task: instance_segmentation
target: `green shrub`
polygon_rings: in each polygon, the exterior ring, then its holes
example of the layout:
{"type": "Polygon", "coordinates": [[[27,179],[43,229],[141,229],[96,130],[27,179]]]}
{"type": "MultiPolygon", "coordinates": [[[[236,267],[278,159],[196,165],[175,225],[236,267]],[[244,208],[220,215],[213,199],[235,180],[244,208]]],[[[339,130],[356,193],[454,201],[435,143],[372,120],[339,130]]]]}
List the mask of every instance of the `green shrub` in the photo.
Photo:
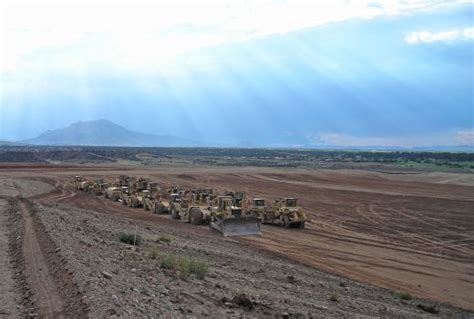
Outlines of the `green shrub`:
{"type": "Polygon", "coordinates": [[[189,259],[185,258],[182,258],[178,260],[178,264],[177,269],[179,272],[179,276],[182,278],[187,278],[191,274],[190,263],[189,259]]]}
{"type": "Polygon", "coordinates": [[[206,276],[208,272],[208,266],[207,262],[191,259],[189,263],[190,272],[194,274],[195,274],[198,279],[203,280],[206,276]]]}
{"type": "Polygon", "coordinates": [[[339,297],[337,293],[333,293],[329,298],[330,301],[337,302],[339,301],[339,297]]]}
{"type": "Polygon", "coordinates": [[[149,253],[148,255],[150,259],[158,259],[159,255],[159,248],[158,246],[154,246],[150,248],[149,253]]]}
{"type": "Polygon", "coordinates": [[[160,267],[164,269],[176,270],[181,278],[188,278],[193,273],[198,279],[203,280],[206,276],[208,272],[208,265],[206,262],[186,257],[181,258],[177,259],[175,255],[166,255],[161,259],[160,267]]]}
{"type": "Polygon", "coordinates": [[[130,245],[134,245],[138,246],[141,242],[141,238],[138,234],[136,235],[133,233],[120,233],[119,236],[119,241],[130,245]]]}
{"type": "Polygon", "coordinates": [[[403,300],[412,300],[413,298],[409,293],[405,292],[402,292],[398,294],[398,297],[403,300]]]}
{"type": "Polygon", "coordinates": [[[166,236],[160,236],[158,240],[162,242],[166,242],[168,243],[172,241],[173,239],[172,237],[166,236]]]}
{"type": "Polygon", "coordinates": [[[167,255],[162,258],[160,265],[161,268],[166,269],[175,270],[177,266],[177,260],[176,256],[172,255],[167,255]]]}

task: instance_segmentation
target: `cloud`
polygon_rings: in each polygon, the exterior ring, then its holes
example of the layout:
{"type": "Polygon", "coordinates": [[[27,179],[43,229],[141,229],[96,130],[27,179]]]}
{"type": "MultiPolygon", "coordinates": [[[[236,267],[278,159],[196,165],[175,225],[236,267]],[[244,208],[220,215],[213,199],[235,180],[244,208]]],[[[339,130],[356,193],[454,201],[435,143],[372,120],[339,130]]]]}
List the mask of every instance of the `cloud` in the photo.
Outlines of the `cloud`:
{"type": "Polygon", "coordinates": [[[407,144],[402,138],[394,137],[363,137],[348,135],[349,134],[337,133],[332,132],[330,133],[321,133],[313,136],[312,142],[317,145],[348,146],[360,147],[371,146],[403,146],[407,144]]]}
{"type": "Polygon", "coordinates": [[[134,68],[149,69],[150,65],[166,65],[178,55],[197,49],[219,45],[224,43],[244,41],[251,38],[283,33],[324,24],[358,18],[369,19],[380,16],[405,14],[425,9],[464,2],[464,0],[439,0],[435,1],[407,0],[376,1],[372,0],[293,0],[283,1],[261,0],[250,1],[232,0],[209,0],[183,1],[143,0],[138,4],[131,0],[116,1],[108,0],[84,0],[79,4],[74,0],[66,0],[56,3],[38,1],[32,4],[25,0],[0,0],[0,15],[3,21],[0,27],[0,59],[2,63],[2,72],[17,73],[23,70],[32,71],[63,68],[75,72],[93,65],[105,64],[115,68],[134,68]]]}
{"type": "Polygon", "coordinates": [[[466,39],[474,39],[474,27],[470,28],[468,28],[464,29],[463,33],[463,37],[466,39]]]}
{"type": "Polygon", "coordinates": [[[330,132],[310,134],[307,137],[309,144],[319,146],[341,146],[364,147],[372,146],[393,147],[405,147],[428,146],[461,145],[474,145],[474,129],[464,129],[462,130],[452,130],[440,132],[434,132],[426,135],[418,134],[414,136],[359,136],[336,132],[330,132]]]}
{"type": "Polygon", "coordinates": [[[474,147],[474,129],[469,129],[471,130],[466,130],[460,131],[456,134],[455,138],[458,143],[465,145],[473,145],[474,147]]]}
{"type": "Polygon", "coordinates": [[[405,41],[410,44],[426,43],[441,42],[449,42],[457,40],[474,40],[474,28],[466,28],[464,29],[459,29],[439,32],[435,32],[423,31],[413,32],[409,34],[405,37],[405,41]]]}

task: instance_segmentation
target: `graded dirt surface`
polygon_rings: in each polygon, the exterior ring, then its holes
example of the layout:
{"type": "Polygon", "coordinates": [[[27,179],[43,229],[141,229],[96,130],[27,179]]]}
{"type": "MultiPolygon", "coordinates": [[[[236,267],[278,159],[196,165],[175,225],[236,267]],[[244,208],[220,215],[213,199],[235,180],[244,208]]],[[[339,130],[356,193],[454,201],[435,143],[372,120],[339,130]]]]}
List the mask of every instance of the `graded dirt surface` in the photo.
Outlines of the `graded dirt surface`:
{"type": "MultiPolygon", "coordinates": [[[[145,168],[137,167],[33,167],[12,165],[0,170],[0,182],[9,186],[3,195],[29,197],[39,220],[72,278],[60,277],[59,285],[66,281],[88,307],[89,317],[144,315],[169,315],[218,316],[278,316],[287,313],[297,316],[352,317],[356,316],[415,317],[432,316],[415,306],[420,303],[429,304],[434,301],[470,310],[474,309],[474,179],[471,174],[433,173],[375,172],[351,170],[314,170],[292,169],[172,167],[145,168]],[[198,227],[171,220],[169,216],[154,215],[141,209],[132,209],[99,197],[77,192],[71,185],[71,176],[112,178],[122,174],[146,177],[166,187],[173,183],[192,188],[200,186],[245,191],[250,197],[263,197],[268,201],[281,197],[297,197],[311,219],[304,230],[288,229],[263,225],[263,236],[224,238],[206,226],[198,227]],[[195,279],[181,280],[162,270],[147,257],[147,250],[155,246],[156,236],[173,236],[171,244],[158,241],[159,251],[192,256],[209,261],[209,276],[203,281],[195,279]],[[116,240],[117,232],[135,229],[146,239],[143,248],[131,251],[116,240]],[[248,295],[255,305],[252,311],[221,298],[232,298],[240,293],[248,295]],[[395,295],[395,291],[407,292],[422,299],[402,301],[395,295]],[[328,301],[328,295],[338,294],[339,302],[328,301]],[[24,186],[31,182],[35,191],[26,191],[24,186]]],[[[469,317],[474,314],[436,303],[441,317],[469,317]]],[[[54,285],[58,286],[58,277],[53,274],[54,285]]],[[[62,298],[57,305],[71,302],[62,298]]],[[[26,210],[21,199],[18,205],[26,210]]]]}

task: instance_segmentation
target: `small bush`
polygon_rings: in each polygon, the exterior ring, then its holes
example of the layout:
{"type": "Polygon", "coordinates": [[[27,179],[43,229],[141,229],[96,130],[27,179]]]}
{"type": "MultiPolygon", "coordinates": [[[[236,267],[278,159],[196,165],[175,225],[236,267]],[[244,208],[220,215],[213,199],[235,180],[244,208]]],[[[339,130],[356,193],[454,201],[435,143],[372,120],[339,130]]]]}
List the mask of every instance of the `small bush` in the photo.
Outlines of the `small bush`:
{"type": "Polygon", "coordinates": [[[337,293],[333,293],[329,298],[330,301],[337,302],[339,301],[339,297],[337,293]]]}
{"type": "Polygon", "coordinates": [[[206,262],[192,259],[189,263],[190,272],[194,274],[195,274],[198,279],[203,280],[206,276],[208,272],[208,265],[206,262]]]}
{"type": "Polygon", "coordinates": [[[138,234],[136,235],[133,233],[120,233],[119,236],[119,241],[130,245],[134,245],[138,246],[141,242],[141,238],[138,234]]]}
{"type": "Polygon", "coordinates": [[[160,236],[158,240],[162,242],[166,242],[168,243],[172,241],[174,239],[168,236],[160,236]]]}
{"type": "Polygon", "coordinates": [[[177,260],[176,256],[172,255],[167,255],[162,258],[160,265],[161,268],[166,269],[175,270],[177,266],[177,260]]]}
{"type": "Polygon", "coordinates": [[[158,259],[159,255],[159,248],[158,246],[154,246],[149,250],[149,254],[148,255],[150,259],[158,259]]]}
{"type": "Polygon", "coordinates": [[[187,278],[191,274],[190,263],[189,259],[185,258],[181,258],[180,260],[179,258],[177,269],[179,272],[179,276],[182,278],[187,278]]]}
{"type": "Polygon", "coordinates": [[[193,273],[198,279],[203,280],[206,276],[208,272],[208,264],[203,261],[192,259],[186,257],[177,259],[175,255],[166,255],[161,259],[160,267],[164,269],[176,270],[181,278],[188,278],[193,273]]]}
{"type": "Polygon", "coordinates": [[[413,298],[409,293],[405,292],[402,292],[398,294],[398,297],[403,300],[412,300],[413,298]]]}

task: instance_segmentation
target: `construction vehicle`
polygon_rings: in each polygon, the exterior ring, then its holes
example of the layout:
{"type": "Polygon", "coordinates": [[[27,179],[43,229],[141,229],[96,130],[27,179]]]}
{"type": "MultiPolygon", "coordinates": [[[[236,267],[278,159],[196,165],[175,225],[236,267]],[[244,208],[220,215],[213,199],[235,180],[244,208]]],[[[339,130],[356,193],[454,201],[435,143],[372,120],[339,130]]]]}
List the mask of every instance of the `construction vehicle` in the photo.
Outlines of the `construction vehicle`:
{"type": "Polygon", "coordinates": [[[88,190],[91,184],[92,184],[91,182],[86,180],[87,181],[83,181],[76,183],[77,187],[77,189],[85,192],[88,192],[88,190]]]}
{"type": "Polygon", "coordinates": [[[191,197],[187,196],[188,193],[184,193],[181,197],[179,201],[175,201],[171,203],[171,215],[173,219],[178,219],[182,221],[191,223],[197,225],[207,222],[200,217],[205,216],[210,216],[210,206],[211,200],[215,198],[213,194],[213,190],[209,188],[198,188],[198,189],[191,191],[191,197]]]}
{"type": "Polygon", "coordinates": [[[91,194],[98,196],[102,195],[104,192],[105,188],[109,187],[108,186],[108,184],[103,182],[105,181],[101,178],[97,178],[94,182],[90,184],[87,191],[91,194]]]}
{"type": "Polygon", "coordinates": [[[246,216],[242,213],[242,207],[236,206],[242,202],[243,197],[239,196],[235,198],[232,196],[227,195],[223,196],[217,196],[212,202],[208,201],[205,203],[192,203],[187,206],[187,211],[181,211],[181,219],[196,225],[205,224],[207,223],[211,229],[214,229],[222,233],[225,237],[230,236],[255,235],[261,235],[260,222],[256,217],[246,216]]]}
{"type": "Polygon", "coordinates": [[[233,201],[233,205],[241,208],[244,203],[245,197],[245,193],[243,192],[225,191],[224,194],[224,196],[228,196],[232,197],[233,201]]]}
{"type": "Polygon", "coordinates": [[[283,226],[286,228],[294,227],[304,229],[306,220],[306,216],[302,208],[298,206],[297,198],[282,198],[275,201],[275,206],[274,204],[273,210],[269,211],[264,214],[263,223],[266,224],[271,224],[283,226]]]}
{"type": "Polygon", "coordinates": [[[265,214],[268,212],[268,208],[265,204],[265,200],[261,198],[254,198],[250,203],[250,204],[245,205],[246,207],[247,215],[258,218],[260,222],[263,222],[265,214]]]}
{"type": "Polygon", "coordinates": [[[154,207],[155,202],[153,198],[151,196],[143,198],[143,206],[144,210],[151,211],[153,211],[155,206],[154,207]]]}
{"type": "Polygon", "coordinates": [[[141,207],[146,208],[144,207],[145,203],[145,200],[150,198],[150,191],[146,190],[142,190],[134,194],[129,197],[129,206],[133,208],[137,208],[141,207]]]}
{"type": "Polygon", "coordinates": [[[134,178],[130,176],[125,175],[121,175],[115,178],[114,186],[119,187],[126,187],[130,186],[130,185],[134,178]]]}
{"type": "Polygon", "coordinates": [[[177,212],[180,208],[176,205],[181,202],[182,199],[181,194],[177,193],[171,193],[159,198],[155,203],[154,212],[158,214],[172,214],[172,219],[177,219],[176,216],[177,216],[177,212]]]}
{"type": "Polygon", "coordinates": [[[216,206],[211,207],[211,210],[209,218],[209,227],[222,233],[225,237],[230,236],[255,235],[261,235],[260,222],[258,218],[244,215],[241,205],[243,198],[243,193],[239,193],[238,197],[226,196],[218,196],[216,200],[216,206]]]}
{"type": "Polygon", "coordinates": [[[145,197],[144,200],[144,209],[150,211],[154,213],[158,213],[159,208],[161,204],[160,203],[159,201],[160,197],[159,193],[159,189],[154,189],[152,190],[148,190],[149,192],[149,196],[145,197]]]}
{"type": "Polygon", "coordinates": [[[129,188],[126,186],[121,186],[120,189],[120,197],[118,201],[119,202],[120,202],[124,205],[128,205],[130,200],[130,195],[129,188]]]}
{"type": "MultiPolygon", "coordinates": [[[[156,195],[155,196],[154,209],[151,209],[152,212],[159,214],[168,214],[172,213],[173,209],[173,203],[181,202],[182,197],[187,195],[187,191],[177,186],[173,186],[165,192],[160,192],[159,188],[155,191],[156,195]]],[[[177,213],[178,209],[175,209],[172,218],[177,219],[177,213]]]]}
{"type": "Polygon", "coordinates": [[[198,188],[192,191],[191,190],[192,196],[192,201],[195,203],[201,203],[205,202],[209,199],[211,200],[215,198],[214,192],[213,189],[209,188],[198,188]]]}
{"type": "Polygon", "coordinates": [[[104,194],[105,198],[109,198],[113,201],[118,201],[121,199],[122,195],[122,188],[120,187],[109,187],[105,190],[104,194]]]}

